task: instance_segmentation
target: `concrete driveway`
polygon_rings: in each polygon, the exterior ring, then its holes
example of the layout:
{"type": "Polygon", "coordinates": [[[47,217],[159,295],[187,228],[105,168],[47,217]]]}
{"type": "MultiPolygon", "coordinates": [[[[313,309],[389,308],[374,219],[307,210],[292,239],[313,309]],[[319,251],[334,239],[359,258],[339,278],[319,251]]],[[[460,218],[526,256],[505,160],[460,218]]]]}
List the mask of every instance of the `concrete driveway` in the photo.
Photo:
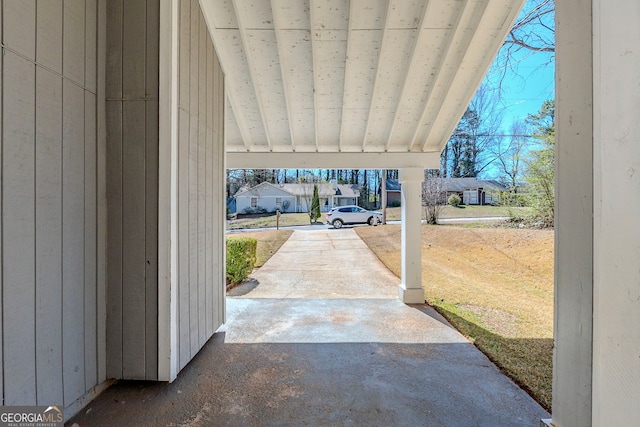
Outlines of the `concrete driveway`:
{"type": "Polygon", "coordinates": [[[111,387],[71,422],[80,425],[273,426],[535,426],[549,415],[522,390],[500,372],[490,361],[431,308],[425,305],[408,306],[399,302],[396,296],[399,280],[384,267],[351,229],[329,230],[296,231],[275,255],[253,275],[253,281],[235,290],[227,300],[227,323],[181,373],[175,383],[122,382],[111,387]]]}

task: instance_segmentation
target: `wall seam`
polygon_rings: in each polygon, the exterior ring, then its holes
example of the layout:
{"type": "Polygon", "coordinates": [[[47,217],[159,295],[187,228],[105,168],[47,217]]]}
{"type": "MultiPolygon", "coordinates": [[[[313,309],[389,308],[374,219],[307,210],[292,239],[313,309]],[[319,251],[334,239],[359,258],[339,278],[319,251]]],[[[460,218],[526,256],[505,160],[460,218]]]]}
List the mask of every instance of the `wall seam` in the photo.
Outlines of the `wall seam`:
{"type": "MultiPolygon", "coordinates": [[[[4,338],[4,331],[5,319],[3,306],[4,306],[4,255],[3,251],[4,243],[4,219],[3,189],[4,175],[2,166],[3,162],[3,152],[4,144],[0,143],[0,236],[0,273],[3,277],[0,277],[0,316],[1,320],[0,327],[0,337],[2,341],[0,349],[0,365],[2,369],[1,379],[2,383],[2,392],[0,398],[0,405],[4,405],[5,397],[4,354],[5,345],[4,338]]],[[[0,85],[4,88],[4,50],[3,29],[0,33],[0,85]]],[[[0,141],[4,141],[3,135],[4,133],[4,90],[0,90],[0,141]]],[[[4,20],[3,7],[4,3],[0,0],[0,16],[1,28],[4,29],[4,20]]]]}
{"type": "Polygon", "coordinates": [[[120,336],[120,352],[119,377],[124,378],[124,350],[125,346],[124,339],[124,329],[125,319],[123,303],[124,287],[124,239],[122,238],[124,229],[124,166],[124,155],[123,151],[124,135],[124,111],[125,109],[124,84],[124,6],[125,0],[121,0],[120,37],[120,92],[123,99],[121,103],[120,114],[120,131],[119,135],[120,155],[119,161],[120,167],[120,190],[119,194],[120,222],[120,245],[119,249],[120,261],[120,278],[119,282],[120,290],[120,329],[118,332],[120,336]]]}
{"type": "MultiPolygon", "coordinates": [[[[86,272],[87,268],[86,263],[87,246],[86,248],[87,230],[87,216],[86,212],[87,194],[86,172],[87,144],[87,124],[86,126],[87,110],[86,94],[83,90],[83,169],[83,258],[82,262],[83,270],[83,290],[82,307],[83,321],[82,325],[83,335],[83,350],[82,354],[83,366],[83,388],[86,393],[87,375],[87,366],[86,361],[87,345],[86,322],[86,300],[87,294],[86,272]]],[[[86,2],[85,4],[83,34],[84,63],[83,64],[83,78],[86,86],[87,78],[87,23],[86,2]]]]}
{"type": "MultiPolygon", "coordinates": [[[[100,297],[98,292],[99,286],[98,280],[100,267],[98,257],[100,241],[99,230],[99,185],[99,149],[98,132],[99,134],[98,105],[99,100],[96,94],[95,103],[94,116],[95,126],[94,130],[95,146],[95,162],[94,167],[96,178],[94,201],[96,218],[94,232],[96,237],[95,242],[95,286],[96,296],[94,309],[96,314],[94,327],[96,334],[95,350],[96,384],[100,384],[100,361],[99,351],[100,347],[99,343],[101,339],[100,337],[99,324],[100,311],[99,306],[100,297]]],[[[97,94],[99,84],[99,57],[100,57],[98,40],[100,37],[101,28],[99,19],[100,1],[96,0],[95,20],[96,24],[95,51],[95,61],[96,65],[95,70],[95,80],[96,84],[95,89],[97,94]]]]}
{"type": "Polygon", "coordinates": [[[143,361],[144,367],[143,371],[144,378],[148,380],[147,373],[147,365],[146,361],[147,355],[147,326],[146,311],[148,279],[147,268],[148,253],[147,252],[147,220],[148,191],[147,184],[147,145],[149,144],[147,132],[147,87],[147,75],[149,63],[148,58],[148,0],[145,3],[145,31],[144,35],[145,41],[144,61],[143,86],[145,95],[144,104],[144,157],[143,164],[144,178],[143,183],[144,205],[144,225],[143,229],[145,246],[144,251],[144,280],[143,284],[144,302],[144,308],[145,314],[143,317],[144,329],[144,340],[142,344],[143,361]]]}
{"type": "Polygon", "coordinates": [[[34,133],[33,142],[33,152],[34,150],[33,163],[34,196],[33,200],[34,220],[33,226],[34,230],[33,242],[34,254],[34,281],[33,285],[34,291],[34,311],[33,315],[34,325],[34,352],[33,356],[34,368],[34,393],[36,405],[38,402],[38,369],[37,354],[38,336],[37,332],[38,320],[37,316],[38,278],[37,272],[38,260],[38,247],[37,224],[38,220],[37,199],[37,190],[38,186],[37,175],[37,130],[37,111],[38,97],[37,84],[38,84],[36,60],[38,56],[38,34],[37,15],[38,5],[35,1],[34,10],[34,19],[35,23],[34,28],[34,55],[33,64],[34,82],[33,91],[34,95],[33,112],[34,121],[33,122],[34,133]]]}
{"type": "MultiPolygon", "coordinates": [[[[64,129],[65,105],[64,101],[65,97],[64,75],[60,75],[62,79],[61,86],[61,106],[62,122],[60,140],[61,140],[60,167],[60,217],[61,231],[60,246],[60,269],[61,281],[60,290],[61,294],[60,307],[60,332],[61,354],[61,364],[60,368],[62,381],[61,386],[63,406],[68,405],[65,401],[65,380],[64,369],[65,361],[64,338],[64,250],[64,184],[63,180],[64,176],[64,129]]],[[[64,10],[64,4],[65,0],[62,1],[61,21],[61,31],[62,35],[61,52],[61,67],[62,73],[64,73],[65,55],[64,39],[65,35],[64,30],[64,19],[65,15],[64,10]]]]}

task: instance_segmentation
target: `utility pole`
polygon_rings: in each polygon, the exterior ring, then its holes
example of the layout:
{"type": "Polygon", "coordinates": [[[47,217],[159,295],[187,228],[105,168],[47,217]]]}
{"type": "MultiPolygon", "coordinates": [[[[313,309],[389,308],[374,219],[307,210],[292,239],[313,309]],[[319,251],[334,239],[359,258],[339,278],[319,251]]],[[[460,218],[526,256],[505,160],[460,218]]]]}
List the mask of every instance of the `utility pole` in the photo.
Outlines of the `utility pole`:
{"type": "Polygon", "coordinates": [[[382,224],[386,226],[387,210],[386,212],[387,204],[387,193],[386,188],[387,170],[383,168],[382,172],[381,187],[381,195],[382,217],[382,224]]]}

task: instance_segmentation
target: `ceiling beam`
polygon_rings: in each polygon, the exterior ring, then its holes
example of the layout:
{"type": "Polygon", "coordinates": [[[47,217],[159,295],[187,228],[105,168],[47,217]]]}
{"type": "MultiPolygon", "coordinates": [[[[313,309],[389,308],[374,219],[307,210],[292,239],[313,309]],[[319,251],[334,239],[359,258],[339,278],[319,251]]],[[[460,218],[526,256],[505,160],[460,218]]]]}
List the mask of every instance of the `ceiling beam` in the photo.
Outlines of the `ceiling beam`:
{"type": "MultiPolygon", "coordinates": [[[[488,9],[489,0],[483,2],[483,9],[476,20],[475,25],[472,25],[473,31],[469,34],[463,34],[458,47],[462,47],[463,53],[455,65],[456,72],[452,73],[443,73],[439,70],[437,81],[447,88],[451,87],[456,75],[459,70],[462,63],[474,38],[478,33],[479,25],[488,9]]],[[[412,145],[420,143],[420,150],[424,151],[431,140],[427,137],[421,142],[416,140],[419,133],[420,127],[424,117],[419,123],[413,138],[412,145]]],[[[430,124],[427,134],[428,135],[441,114],[446,97],[442,97],[438,107],[438,112],[430,124]]],[[[460,118],[463,115],[468,104],[467,101],[460,114],[456,119],[454,124],[450,117],[448,122],[452,123],[450,133],[455,129],[460,118]]],[[[456,24],[459,28],[462,16],[472,8],[473,4],[468,1],[465,5],[464,10],[456,24]]],[[[474,96],[477,85],[472,92],[469,100],[474,96]]],[[[450,55],[451,51],[450,46],[447,53],[447,60],[450,55]]],[[[450,43],[457,38],[452,37],[450,43]]],[[[443,148],[438,143],[440,150],[443,148]]],[[[465,31],[463,29],[458,31],[465,31]]]]}
{"type": "Polygon", "coordinates": [[[244,123],[244,117],[239,117],[235,114],[233,104],[233,97],[231,96],[230,85],[228,85],[224,88],[227,92],[225,98],[225,116],[224,120],[225,132],[225,143],[227,142],[226,137],[227,129],[235,124],[235,126],[238,130],[244,146],[247,150],[252,149],[248,142],[250,141],[248,132],[246,128],[246,124],[244,123]],[[241,119],[243,120],[242,124],[238,121],[241,119]]]}
{"type": "Polygon", "coordinates": [[[426,0],[426,3],[423,7],[423,12],[419,22],[415,38],[414,38],[408,66],[406,67],[405,74],[400,90],[400,97],[398,97],[398,101],[396,106],[393,120],[385,145],[385,150],[389,149],[392,136],[400,115],[400,107],[408,89],[415,93],[416,88],[407,88],[407,81],[416,60],[416,53],[419,46],[419,42],[424,31],[424,23],[431,6],[435,0],[426,0]]]}
{"type": "MultiPolygon", "coordinates": [[[[346,94],[347,78],[352,55],[350,53],[353,48],[352,43],[352,36],[354,12],[354,1],[349,1],[349,17],[347,34],[346,41],[347,45],[346,52],[345,68],[343,84],[343,89],[342,91],[343,101],[346,94]]],[[[339,151],[343,150],[342,149],[343,143],[343,135],[345,127],[344,125],[346,122],[347,111],[344,107],[344,100],[343,104],[342,115],[340,125],[341,126],[340,133],[340,137],[338,145],[339,151]]]]}
{"type": "Polygon", "coordinates": [[[313,85],[314,122],[314,130],[315,148],[317,151],[319,147],[318,126],[319,111],[318,108],[318,84],[319,78],[317,74],[318,73],[317,60],[317,48],[315,40],[314,22],[314,16],[315,4],[314,0],[309,0],[309,15],[310,39],[312,54],[313,85]]]}
{"type": "Polygon", "coordinates": [[[367,143],[370,126],[373,114],[373,107],[375,102],[377,89],[379,90],[378,80],[380,73],[381,60],[385,45],[388,41],[387,32],[388,32],[390,11],[393,0],[387,0],[387,7],[385,13],[383,30],[382,31],[382,39],[379,50],[376,67],[376,72],[373,83],[373,87],[369,109],[369,113],[367,119],[367,123],[363,137],[362,147],[362,151],[365,151],[367,143]]]}
{"type": "Polygon", "coordinates": [[[232,0],[233,8],[234,9],[238,25],[239,32],[247,63],[249,68],[249,73],[253,86],[254,91],[263,125],[265,132],[266,141],[269,149],[272,149],[272,145],[270,137],[269,121],[267,120],[264,102],[257,79],[257,70],[250,51],[247,38],[248,38],[247,30],[245,26],[240,5],[238,0],[232,0]]]}
{"type": "Polygon", "coordinates": [[[248,122],[248,115],[243,113],[242,103],[238,102],[243,97],[239,90],[242,86],[235,81],[238,74],[237,68],[244,68],[244,57],[240,55],[236,55],[231,47],[229,42],[225,37],[228,31],[234,31],[236,27],[232,27],[221,29],[216,27],[214,16],[224,16],[223,2],[207,2],[200,3],[202,8],[207,26],[215,48],[222,70],[225,75],[225,94],[234,114],[235,120],[244,144],[247,149],[251,149],[256,143],[253,137],[253,133],[250,129],[248,122]]]}
{"type": "MultiPolygon", "coordinates": [[[[466,72],[468,75],[468,70],[464,70],[458,67],[452,81],[454,85],[456,81],[466,81],[476,89],[465,98],[461,102],[465,107],[470,104],[485,75],[498,52],[493,55],[488,55],[484,56],[482,61],[476,65],[479,71],[475,72],[475,80],[464,76],[460,77],[461,73],[466,72]]],[[[440,136],[434,136],[430,141],[433,145],[423,144],[422,149],[425,151],[436,149],[442,150],[447,142],[450,136],[454,131],[457,125],[450,120],[451,119],[444,119],[445,126],[438,126],[440,136]]],[[[512,7],[502,22],[500,29],[496,29],[497,37],[495,38],[503,42],[520,12],[521,7],[512,7]]],[[[464,62],[468,55],[473,54],[471,48],[480,36],[480,23],[489,21],[485,18],[489,13],[489,9],[488,4],[485,4],[482,17],[477,21],[475,26],[476,30],[465,52],[464,56],[461,62],[464,62]]],[[[434,122],[439,119],[445,109],[446,101],[441,104],[437,117],[434,122]]]]}
{"type": "Polygon", "coordinates": [[[291,98],[291,94],[289,80],[289,67],[287,66],[285,50],[285,43],[282,39],[282,30],[280,17],[278,16],[282,8],[282,0],[271,0],[271,5],[273,22],[279,59],[281,75],[284,92],[285,104],[289,125],[289,130],[290,134],[292,151],[295,151],[296,147],[296,136],[294,130],[293,104],[291,98]]]}
{"type": "Polygon", "coordinates": [[[438,169],[440,165],[440,152],[416,153],[317,153],[263,153],[229,152],[226,155],[226,167],[232,169],[271,169],[275,168],[306,169],[347,169],[351,168],[364,169],[388,169],[411,168],[438,169]]]}

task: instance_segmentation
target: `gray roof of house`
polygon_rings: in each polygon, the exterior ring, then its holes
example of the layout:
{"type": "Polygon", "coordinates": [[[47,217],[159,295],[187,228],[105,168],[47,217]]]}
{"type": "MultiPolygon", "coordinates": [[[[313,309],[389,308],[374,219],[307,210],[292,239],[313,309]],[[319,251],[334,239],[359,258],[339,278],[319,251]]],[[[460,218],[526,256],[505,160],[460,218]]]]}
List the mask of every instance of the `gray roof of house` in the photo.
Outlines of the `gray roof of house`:
{"type": "Polygon", "coordinates": [[[401,187],[400,184],[397,179],[387,179],[386,182],[386,187],[387,191],[401,191],[401,187]]]}
{"type": "Polygon", "coordinates": [[[361,196],[360,195],[358,186],[355,184],[339,184],[337,185],[338,189],[335,195],[336,195],[344,197],[349,197],[353,198],[361,196]]]}
{"type": "MultiPolygon", "coordinates": [[[[344,197],[356,198],[360,195],[358,186],[354,184],[337,184],[337,189],[331,183],[318,183],[318,192],[320,197],[328,197],[334,195],[344,197]]],[[[307,196],[313,194],[313,184],[294,183],[288,184],[268,184],[296,196],[307,196]]],[[[264,182],[254,187],[249,188],[245,187],[241,188],[236,194],[236,196],[240,195],[260,185],[266,185],[264,182]]]]}
{"type": "Polygon", "coordinates": [[[481,180],[474,178],[443,178],[443,187],[445,191],[459,192],[463,192],[464,190],[471,189],[481,188],[486,191],[504,191],[507,189],[496,180],[481,180]]]}
{"type": "MultiPolygon", "coordinates": [[[[338,184],[336,189],[333,184],[327,183],[318,183],[318,192],[320,197],[326,197],[334,195],[338,195],[344,197],[359,197],[359,190],[357,185],[343,184],[338,184]]],[[[313,184],[307,184],[293,183],[291,184],[279,184],[278,187],[294,195],[301,195],[303,196],[313,192],[313,184]]]]}

